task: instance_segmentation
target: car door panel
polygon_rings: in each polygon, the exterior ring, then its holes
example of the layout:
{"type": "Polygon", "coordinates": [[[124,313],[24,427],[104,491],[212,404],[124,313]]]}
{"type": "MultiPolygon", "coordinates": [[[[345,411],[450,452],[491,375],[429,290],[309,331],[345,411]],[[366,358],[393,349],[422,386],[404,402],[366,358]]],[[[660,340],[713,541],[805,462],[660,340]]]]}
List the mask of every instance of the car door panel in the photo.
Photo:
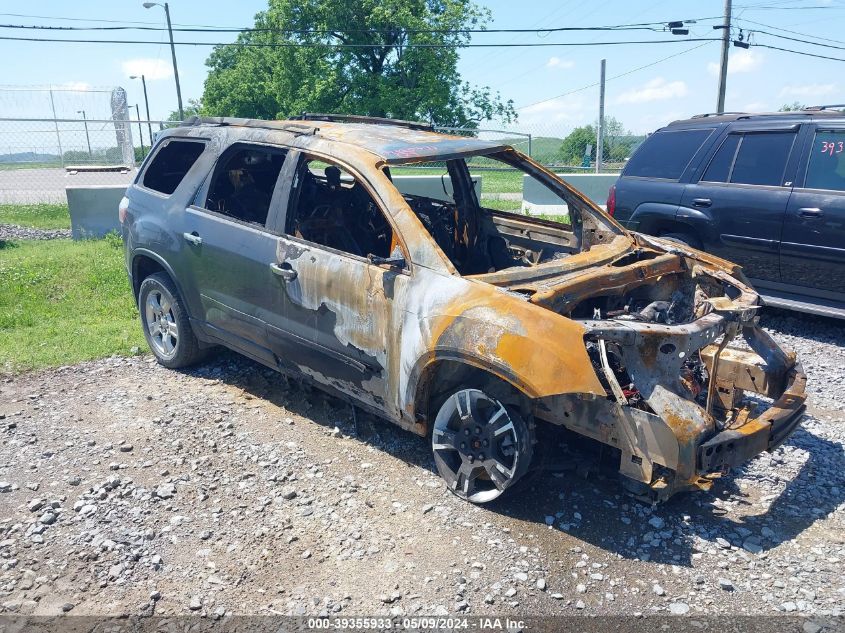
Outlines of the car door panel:
{"type": "Polygon", "coordinates": [[[408,278],[406,273],[374,265],[364,260],[290,237],[279,238],[278,260],[297,273],[293,279],[278,281],[279,309],[284,316],[284,325],[270,324],[268,328],[270,346],[282,364],[292,365],[318,381],[365,402],[381,407],[391,407],[386,398],[390,354],[387,342],[393,330],[402,323],[394,317],[394,300],[398,294],[403,294],[408,278]]]}
{"type": "MultiPolygon", "coordinates": [[[[213,195],[219,197],[222,190],[229,191],[229,196],[219,205],[225,207],[228,200],[235,200],[238,195],[234,185],[249,180],[240,166],[261,162],[247,158],[264,156],[275,162],[261,175],[263,200],[254,203],[260,210],[258,214],[272,219],[286,191],[278,186],[284,171],[284,149],[248,144],[236,144],[220,156],[212,178],[199,191],[197,204],[189,206],[185,212],[184,232],[181,236],[185,243],[185,260],[199,298],[200,312],[193,317],[203,323],[213,336],[269,364],[276,363],[268,342],[266,324],[279,318],[273,312],[275,305],[268,291],[277,284],[271,265],[275,263],[278,237],[266,228],[265,223],[244,221],[233,215],[206,208],[213,195]]],[[[241,200],[257,200],[261,198],[255,190],[241,200]]]]}
{"type": "Polygon", "coordinates": [[[794,285],[838,293],[845,293],[845,126],[818,124],[811,126],[799,174],[799,180],[789,200],[784,227],[781,251],[781,265],[785,281],[794,285]]]}

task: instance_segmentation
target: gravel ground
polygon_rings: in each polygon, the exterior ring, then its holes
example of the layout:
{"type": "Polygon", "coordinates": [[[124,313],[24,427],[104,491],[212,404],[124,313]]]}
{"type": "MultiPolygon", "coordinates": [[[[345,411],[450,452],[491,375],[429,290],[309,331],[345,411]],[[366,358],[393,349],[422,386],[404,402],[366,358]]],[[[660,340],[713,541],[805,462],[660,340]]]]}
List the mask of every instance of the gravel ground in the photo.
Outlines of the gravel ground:
{"type": "Polygon", "coordinates": [[[66,239],[71,237],[71,229],[42,229],[19,226],[19,225],[0,223],[0,241],[9,240],[41,240],[66,239]]]}
{"type": "Polygon", "coordinates": [[[0,379],[0,605],[6,613],[127,615],[140,614],[370,614],[796,614],[826,616],[845,614],[845,333],[840,322],[775,313],[766,315],[766,326],[799,352],[809,376],[810,408],[803,425],[782,447],[717,482],[710,492],[683,495],[653,509],[624,496],[611,470],[557,448],[558,469],[534,474],[520,493],[486,507],[474,507],[445,492],[424,440],[366,415],[353,421],[349,407],[229,353],[187,373],[164,370],[148,356],[106,360],[0,379]]]}

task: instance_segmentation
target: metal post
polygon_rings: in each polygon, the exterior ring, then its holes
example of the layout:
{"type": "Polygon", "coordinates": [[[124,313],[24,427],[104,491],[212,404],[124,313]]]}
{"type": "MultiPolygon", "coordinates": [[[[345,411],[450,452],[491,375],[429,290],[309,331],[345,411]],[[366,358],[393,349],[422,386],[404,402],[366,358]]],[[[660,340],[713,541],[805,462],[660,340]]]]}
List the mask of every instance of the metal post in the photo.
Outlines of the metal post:
{"type": "Polygon", "coordinates": [[[64,162],[63,150],[62,149],[60,135],[56,113],[53,93],[52,89],[49,90],[51,105],[57,138],[57,142],[59,151],[61,166],[63,169],[65,165],[64,162]]]}
{"type": "Polygon", "coordinates": [[[153,134],[150,119],[149,103],[147,94],[147,90],[145,81],[145,77],[142,73],[141,77],[144,95],[145,102],[145,106],[147,121],[147,123],[150,143],[151,147],[153,143],[153,134]]]}
{"type": "Polygon", "coordinates": [[[600,174],[603,159],[604,121],[605,89],[606,65],[606,60],[602,58],[600,70],[600,89],[599,112],[597,135],[596,158],[595,172],[600,174]]]}
{"type": "Polygon", "coordinates": [[[86,112],[83,110],[81,110],[76,113],[81,113],[83,117],[84,126],[85,130],[87,146],[88,147],[89,159],[93,159],[90,141],[89,130],[88,131],[86,112]]]}
{"type": "Polygon", "coordinates": [[[173,67],[176,85],[177,97],[179,116],[180,120],[184,120],[184,116],[179,78],[176,59],[175,46],[174,42],[168,3],[166,1],[164,5],[169,33],[173,67]]]}
{"type": "Polygon", "coordinates": [[[139,132],[139,140],[141,147],[142,152],[141,153],[141,159],[143,161],[145,148],[144,147],[142,130],[140,114],[139,107],[137,103],[135,105],[136,110],[136,114],[138,122],[139,132]]]}
{"type": "Polygon", "coordinates": [[[729,56],[729,49],[731,29],[732,0],[725,0],[724,17],[724,25],[721,27],[723,31],[718,93],[717,102],[717,113],[723,113],[725,109],[725,103],[726,85],[729,56]]]}
{"type": "Polygon", "coordinates": [[[532,158],[532,136],[529,132],[528,137],[528,156],[532,158]]]}

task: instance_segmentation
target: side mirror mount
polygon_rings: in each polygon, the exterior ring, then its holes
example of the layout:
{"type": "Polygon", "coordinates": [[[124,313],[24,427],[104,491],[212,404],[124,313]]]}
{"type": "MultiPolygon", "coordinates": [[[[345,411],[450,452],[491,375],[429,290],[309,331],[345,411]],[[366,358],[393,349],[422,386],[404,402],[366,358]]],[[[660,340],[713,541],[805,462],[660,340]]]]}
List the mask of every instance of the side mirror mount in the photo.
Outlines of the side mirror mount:
{"type": "Polygon", "coordinates": [[[388,257],[383,257],[372,254],[368,254],[367,258],[373,265],[387,265],[391,268],[397,269],[401,269],[405,268],[407,263],[404,255],[395,253],[388,257]]]}

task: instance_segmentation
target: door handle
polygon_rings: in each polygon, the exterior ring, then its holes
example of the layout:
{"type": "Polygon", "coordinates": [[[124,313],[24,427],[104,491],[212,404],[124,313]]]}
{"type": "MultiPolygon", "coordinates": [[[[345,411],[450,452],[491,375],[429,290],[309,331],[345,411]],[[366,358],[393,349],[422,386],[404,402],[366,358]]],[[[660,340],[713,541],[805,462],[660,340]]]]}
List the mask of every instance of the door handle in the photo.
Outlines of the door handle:
{"type": "Polygon", "coordinates": [[[276,263],[271,263],[270,267],[273,273],[279,276],[287,282],[295,280],[298,275],[297,271],[291,268],[289,264],[285,263],[280,265],[276,263]]]}
{"type": "Polygon", "coordinates": [[[712,204],[712,200],[707,198],[694,198],[692,201],[692,205],[696,207],[710,207],[712,204]]]}
{"type": "Polygon", "coordinates": [[[798,211],[799,216],[806,218],[816,218],[820,217],[825,213],[819,208],[799,208],[798,211]]]}
{"type": "Polygon", "coordinates": [[[194,245],[201,245],[203,240],[195,231],[190,233],[186,232],[183,234],[183,238],[188,242],[194,245]]]}

